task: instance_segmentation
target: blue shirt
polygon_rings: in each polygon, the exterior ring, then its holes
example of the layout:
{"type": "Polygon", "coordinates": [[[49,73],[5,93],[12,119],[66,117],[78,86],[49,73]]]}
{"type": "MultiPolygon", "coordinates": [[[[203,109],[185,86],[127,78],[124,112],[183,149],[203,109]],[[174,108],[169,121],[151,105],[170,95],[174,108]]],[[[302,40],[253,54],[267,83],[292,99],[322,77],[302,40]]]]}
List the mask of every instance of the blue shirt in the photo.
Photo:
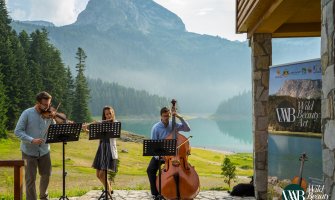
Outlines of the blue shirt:
{"type": "Polygon", "coordinates": [[[24,153],[30,156],[42,156],[46,154],[50,151],[50,145],[44,142],[40,145],[36,144],[32,144],[32,140],[36,138],[41,138],[46,139],[47,130],[50,124],[54,124],[54,120],[50,119],[43,119],[42,117],[34,107],[27,109],[23,111],[18,121],[14,132],[17,137],[21,139],[20,149],[24,153]]]}
{"type": "MultiPolygon", "coordinates": [[[[151,132],[151,139],[156,140],[161,139],[165,139],[172,131],[172,123],[170,120],[167,127],[165,127],[164,123],[160,121],[153,126],[151,132]]],[[[180,131],[189,132],[190,130],[189,124],[182,118],[180,118],[181,123],[176,123],[176,131],[180,131]]]]}

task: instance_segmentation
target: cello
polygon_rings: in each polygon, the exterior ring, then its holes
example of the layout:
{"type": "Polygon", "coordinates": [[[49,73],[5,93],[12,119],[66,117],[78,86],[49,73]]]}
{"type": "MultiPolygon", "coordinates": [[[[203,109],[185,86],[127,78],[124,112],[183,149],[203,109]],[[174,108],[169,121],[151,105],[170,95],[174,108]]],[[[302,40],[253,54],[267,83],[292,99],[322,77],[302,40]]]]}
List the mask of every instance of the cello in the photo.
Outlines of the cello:
{"type": "MultiPolygon", "coordinates": [[[[188,163],[188,157],[190,154],[190,148],[189,139],[184,136],[176,131],[176,118],[174,114],[172,117],[172,131],[165,139],[177,139],[176,156],[167,156],[163,157],[164,161],[164,167],[162,171],[161,178],[161,190],[162,196],[166,199],[190,200],[196,197],[200,190],[200,184],[199,177],[193,166],[188,163]]],[[[173,104],[171,109],[172,113],[176,111],[176,100],[173,99],[171,103],[173,104]]],[[[156,182],[156,187],[159,188],[159,181],[157,177],[156,182]]]]}
{"type": "Polygon", "coordinates": [[[308,184],[307,182],[302,176],[304,164],[304,162],[308,160],[306,153],[304,153],[300,156],[299,160],[301,163],[300,162],[299,176],[295,176],[292,180],[291,182],[292,184],[296,184],[298,185],[306,192],[308,184]]]}

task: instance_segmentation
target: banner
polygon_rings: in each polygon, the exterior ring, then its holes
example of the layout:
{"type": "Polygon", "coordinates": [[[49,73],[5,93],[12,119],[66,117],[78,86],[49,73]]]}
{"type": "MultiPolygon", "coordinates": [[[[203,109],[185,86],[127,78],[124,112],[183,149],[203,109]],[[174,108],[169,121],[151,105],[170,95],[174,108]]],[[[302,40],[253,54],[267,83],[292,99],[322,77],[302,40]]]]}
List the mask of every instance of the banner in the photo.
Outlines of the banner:
{"type": "Polygon", "coordinates": [[[322,182],[322,161],[321,132],[321,113],[322,73],[320,59],[311,60],[274,66],[270,68],[269,87],[269,108],[268,106],[269,117],[268,158],[269,176],[276,177],[281,180],[286,179],[291,180],[293,177],[298,176],[302,173],[302,177],[311,184],[312,180],[318,180],[322,182]],[[303,171],[301,167],[303,163],[301,160],[301,155],[306,155],[307,159],[303,166],[303,171]]]}
{"type": "Polygon", "coordinates": [[[269,131],[309,132],[321,133],[321,102],[322,76],[320,59],[312,60],[270,67],[269,102],[269,131]]]}

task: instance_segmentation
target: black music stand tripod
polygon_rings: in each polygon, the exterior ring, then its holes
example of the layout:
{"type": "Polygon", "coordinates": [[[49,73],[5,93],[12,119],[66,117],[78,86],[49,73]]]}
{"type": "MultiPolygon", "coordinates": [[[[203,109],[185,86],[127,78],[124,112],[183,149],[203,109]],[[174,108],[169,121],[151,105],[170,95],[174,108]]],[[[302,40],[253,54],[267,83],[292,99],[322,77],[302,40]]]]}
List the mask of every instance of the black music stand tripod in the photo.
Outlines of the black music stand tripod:
{"type": "Polygon", "coordinates": [[[159,200],[163,199],[163,196],[161,194],[161,160],[162,156],[175,156],[176,154],[176,148],[177,140],[175,139],[163,139],[161,140],[143,140],[143,156],[158,156],[159,158],[159,176],[158,174],[159,180],[159,186],[158,191],[159,193],[158,198],[159,200]]]}
{"type": "Polygon", "coordinates": [[[49,126],[46,139],[46,143],[57,143],[62,142],[63,170],[63,189],[63,194],[59,199],[59,200],[63,199],[67,199],[68,200],[68,198],[65,194],[65,178],[67,174],[65,170],[65,145],[70,141],[78,141],[79,139],[80,132],[82,127],[82,123],[74,123],[72,124],[53,124],[49,126]]]}
{"type": "Polygon", "coordinates": [[[105,162],[105,186],[104,190],[100,196],[99,199],[113,199],[111,195],[108,191],[107,180],[107,173],[108,169],[107,162],[107,140],[111,138],[118,138],[120,137],[121,129],[121,122],[105,122],[107,123],[102,123],[90,124],[89,127],[89,140],[92,140],[101,139],[103,142],[104,151],[103,158],[105,162]]]}

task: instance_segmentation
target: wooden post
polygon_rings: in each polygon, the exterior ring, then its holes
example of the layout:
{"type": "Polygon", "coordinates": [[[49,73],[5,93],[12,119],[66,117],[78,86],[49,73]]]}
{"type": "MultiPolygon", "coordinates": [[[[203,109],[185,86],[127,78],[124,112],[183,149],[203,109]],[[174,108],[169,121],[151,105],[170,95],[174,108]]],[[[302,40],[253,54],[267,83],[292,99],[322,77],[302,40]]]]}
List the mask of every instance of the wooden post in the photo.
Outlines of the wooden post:
{"type": "Polygon", "coordinates": [[[22,200],[23,192],[22,193],[23,185],[23,168],[25,164],[24,165],[24,160],[0,160],[0,167],[14,167],[14,200],[22,200]]]}

